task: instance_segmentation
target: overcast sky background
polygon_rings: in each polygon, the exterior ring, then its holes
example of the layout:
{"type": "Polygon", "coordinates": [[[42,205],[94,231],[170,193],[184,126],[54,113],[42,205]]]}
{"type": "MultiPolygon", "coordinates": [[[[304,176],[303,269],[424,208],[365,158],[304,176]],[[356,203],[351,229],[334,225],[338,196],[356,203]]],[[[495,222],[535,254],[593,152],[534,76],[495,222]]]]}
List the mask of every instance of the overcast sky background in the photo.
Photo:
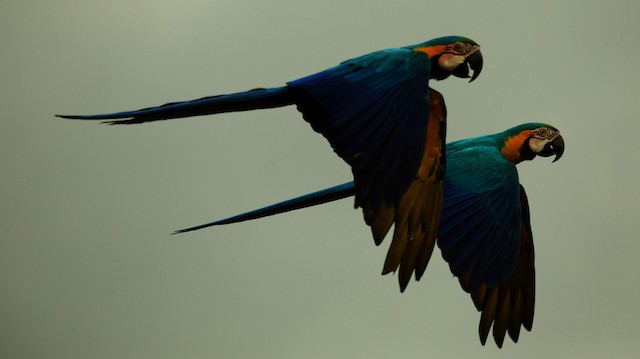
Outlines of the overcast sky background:
{"type": "Polygon", "coordinates": [[[639,163],[639,1],[375,1],[319,0],[52,1],[0,1],[0,99],[3,116],[0,138],[0,357],[7,358],[497,358],[629,358],[638,356],[640,312],[639,163]],[[497,132],[523,122],[544,121],[560,129],[566,142],[566,154],[557,164],[545,158],[519,165],[520,177],[529,194],[536,251],[537,299],[533,332],[523,331],[517,345],[507,339],[501,351],[491,341],[483,348],[476,333],[480,315],[436,253],[424,278],[400,295],[396,276],[379,276],[389,240],[377,249],[361,216],[349,200],[248,223],[170,237],[173,230],[221,218],[350,180],[350,171],[321,136],[312,131],[293,107],[120,127],[53,118],[55,113],[84,114],[134,109],[170,102],[281,84],[375,50],[418,43],[438,36],[465,35],[481,44],[486,67],[474,84],[455,78],[431,85],[445,95],[449,111],[448,140],[497,132]]]}

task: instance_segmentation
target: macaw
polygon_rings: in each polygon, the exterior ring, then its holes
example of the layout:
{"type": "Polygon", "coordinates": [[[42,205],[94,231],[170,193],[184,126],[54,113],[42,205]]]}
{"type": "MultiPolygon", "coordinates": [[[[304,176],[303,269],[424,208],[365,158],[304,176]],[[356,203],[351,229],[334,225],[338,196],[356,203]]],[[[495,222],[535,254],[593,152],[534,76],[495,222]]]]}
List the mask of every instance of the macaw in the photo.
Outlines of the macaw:
{"type": "MultiPolygon", "coordinates": [[[[518,178],[516,164],[540,156],[547,157],[555,155],[554,163],[564,153],[564,141],[557,129],[549,125],[540,123],[526,123],[499,133],[448,143],[446,153],[447,170],[444,174],[444,198],[440,219],[437,243],[453,274],[458,278],[462,288],[470,294],[477,310],[481,312],[479,332],[481,343],[485,345],[491,326],[496,344],[501,348],[507,331],[514,342],[518,341],[521,325],[531,332],[534,313],[535,289],[534,249],[527,195],[518,178]]],[[[358,192],[353,181],[225,219],[176,231],[182,233],[208,227],[250,220],[346,198],[358,192]]],[[[410,233],[396,249],[389,251],[383,270],[385,275],[400,262],[399,276],[410,277],[412,268],[417,268],[414,279],[419,280],[424,273],[434,247],[434,242],[426,241],[419,231],[410,233]]],[[[409,189],[411,199],[428,206],[421,197],[425,194],[409,189]]],[[[411,227],[422,219],[411,216],[406,219],[411,227]]],[[[396,226],[406,225],[396,222],[396,226]]]]}
{"type": "Polygon", "coordinates": [[[57,115],[64,118],[90,120],[107,120],[111,124],[134,124],[176,118],[295,105],[314,130],[325,136],[336,153],[351,166],[354,178],[355,206],[364,209],[366,223],[371,226],[375,242],[379,244],[394,223],[396,224],[385,272],[393,271],[403,262],[402,274],[409,270],[409,275],[400,275],[400,286],[405,288],[413,270],[418,277],[426,264],[425,258],[402,260],[409,236],[419,235],[425,238],[426,247],[435,241],[442,202],[442,178],[445,170],[444,155],[446,108],[442,95],[429,87],[430,79],[442,80],[452,75],[473,81],[480,75],[483,63],[479,45],[470,39],[457,36],[447,36],[415,45],[378,51],[349,60],[327,70],[289,82],[285,86],[210,97],[138,110],[96,115],[57,115]]]}

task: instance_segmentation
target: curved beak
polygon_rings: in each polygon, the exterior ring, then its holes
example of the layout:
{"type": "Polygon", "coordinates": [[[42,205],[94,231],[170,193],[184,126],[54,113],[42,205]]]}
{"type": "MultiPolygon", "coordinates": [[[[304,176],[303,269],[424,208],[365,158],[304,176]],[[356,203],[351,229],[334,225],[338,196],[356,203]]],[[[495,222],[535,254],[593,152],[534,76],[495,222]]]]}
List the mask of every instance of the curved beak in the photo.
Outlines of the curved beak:
{"type": "Polygon", "coordinates": [[[564,150],[564,141],[562,136],[558,135],[555,139],[550,142],[546,144],[542,151],[537,154],[544,157],[548,157],[554,155],[556,156],[552,162],[555,162],[561,158],[563,154],[564,150]]]}
{"type": "Polygon", "coordinates": [[[483,66],[483,59],[479,49],[467,56],[464,62],[457,66],[452,72],[454,76],[462,78],[467,78],[471,77],[470,82],[474,81],[480,74],[483,66]],[[473,75],[469,77],[469,69],[473,70],[473,75]]]}

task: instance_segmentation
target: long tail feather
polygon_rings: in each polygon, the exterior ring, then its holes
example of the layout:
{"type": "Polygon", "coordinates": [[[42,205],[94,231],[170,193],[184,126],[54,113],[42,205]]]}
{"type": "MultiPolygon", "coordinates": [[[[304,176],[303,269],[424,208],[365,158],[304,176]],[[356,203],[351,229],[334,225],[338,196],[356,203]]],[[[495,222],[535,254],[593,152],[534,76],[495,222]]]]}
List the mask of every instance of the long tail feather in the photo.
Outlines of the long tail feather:
{"type": "Polygon", "coordinates": [[[59,117],[69,119],[94,120],[113,120],[105,123],[112,124],[135,124],[154,121],[178,118],[198,116],[229,112],[280,107],[295,104],[296,95],[293,89],[286,87],[266,89],[255,89],[250,91],[232,94],[213,96],[189,101],[169,103],[160,106],[131,111],[92,115],[55,115],[59,117]]]}
{"type": "Polygon", "coordinates": [[[251,220],[291,211],[334,201],[355,195],[355,189],[353,181],[308,194],[255,210],[224,219],[205,224],[183,229],[175,231],[173,234],[188,232],[212,226],[228,224],[251,220]]]}

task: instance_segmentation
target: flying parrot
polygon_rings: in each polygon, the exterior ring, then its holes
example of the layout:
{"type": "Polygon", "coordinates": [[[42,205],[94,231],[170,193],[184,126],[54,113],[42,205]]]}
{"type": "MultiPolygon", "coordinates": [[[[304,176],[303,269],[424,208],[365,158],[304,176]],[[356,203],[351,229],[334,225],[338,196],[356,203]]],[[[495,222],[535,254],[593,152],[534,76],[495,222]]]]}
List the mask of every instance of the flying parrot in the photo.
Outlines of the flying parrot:
{"type": "Polygon", "coordinates": [[[403,264],[400,280],[401,288],[405,288],[413,270],[419,278],[426,266],[428,249],[435,241],[443,195],[442,180],[445,169],[444,149],[446,128],[446,108],[442,95],[429,87],[430,79],[441,80],[453,75],[473,81],[480,75],[483,63],[479,45],[466,37],[447,36],[415,45],[378,51],[345,61],[336,66],[312,75],[292,81],[281,87],[256,89],[245,92],[208,97],[133,111],[94,115],[57,115],[64,118],[88,120],[107,120],[111,124],[133,124],[177,118],[295,105],[314,130],[322,134],[340,157],[350,165],[354,178],[355,206],[363,209],[366,222],[371,227],[375,242],[379,244],[395,222],[395,228],[385,272],[395,271],[399,264],[403,264]],[[424,250],[405,245],[414,236],[424,237],[424,250]],[[402,260],[404,254],[413,258],[402,260]]]}
{"type": "MultiPolygon", "coordinates": [[[[502,347],[506,332],[517,343],[521,326],[531,331],[534,314],[535,284],[534,251],[527,195],[519,182],[516,164],[540,156],[546,157],[555,155],[554,163],[564,153],[564,141],[557,129],[549,125],[540,123],[526,123],[499,133],[448,143],[446,153],[447,169],[444,175],[444,198],[440,219],[437,243],[453,274],[457,276],[463,289],[470,294],[477,310],[482,312],[479,327],[480,340],[484,346],[492,325],[494,339],[498,347],[502,347]]],[[[435,243],[424,237],[421,232],[411,230],[408,237],[395,238],[384,264],[383,275],[400,266],[401,290],[404,290],[414,268],[420,268],[416,272],[416,280],[420,279],[428,263],[435,243]]],[[[241,222],[342,199],[358,193],[353,181],[229,218],[177,231],[181,233],[212,226],[241,222]]],[[[407,192],[411,199],[423,206],[428,206],[414,182],[407,192]]],[[[411,229],[421,229],[415,223],[424,220],[411,214],[401,223],[396,222],[396,226],[408,225],[411,229]]]]}

